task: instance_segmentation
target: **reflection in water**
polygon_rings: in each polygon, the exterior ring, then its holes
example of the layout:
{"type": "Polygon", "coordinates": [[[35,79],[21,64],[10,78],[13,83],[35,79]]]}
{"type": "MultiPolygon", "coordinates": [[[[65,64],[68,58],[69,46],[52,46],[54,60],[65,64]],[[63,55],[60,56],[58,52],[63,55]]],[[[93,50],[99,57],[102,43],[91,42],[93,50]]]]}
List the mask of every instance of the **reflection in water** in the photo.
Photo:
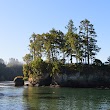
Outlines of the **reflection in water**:
{"type": "Polygon", "coordinates": [[[27,95],[26,97],[24,96],[24,100],[28,105],[30,109],[35,110],[98,110],[96,109],[105,110],[110,109],[110,96],[109,94],[110,90],[106,90],[88,89],[82,89],[64,88],[55,88],[39,87],[40,88],[33,87],[29,87],[26,89],[24,89],[24,95],[27,95]]]}
{"type": "Polygon", "coordinates": [[[60,99],[65,97],[60,97],[56,96],[52,97],[54,96],[41,96],[37,98],[40,99],[51,99],[49,100],[56,99],[60,99]]]}
{"type": "Polygon", "coordinates": [[[0,84],[0,110],[100,110],[109,110],[110,108],[110,90],[106,90],[90,89],[66,88],[58,88],[40,87],[15,87],[11,85],[12,83],[8,84],[8,86],[5,82],[0,84]]]}

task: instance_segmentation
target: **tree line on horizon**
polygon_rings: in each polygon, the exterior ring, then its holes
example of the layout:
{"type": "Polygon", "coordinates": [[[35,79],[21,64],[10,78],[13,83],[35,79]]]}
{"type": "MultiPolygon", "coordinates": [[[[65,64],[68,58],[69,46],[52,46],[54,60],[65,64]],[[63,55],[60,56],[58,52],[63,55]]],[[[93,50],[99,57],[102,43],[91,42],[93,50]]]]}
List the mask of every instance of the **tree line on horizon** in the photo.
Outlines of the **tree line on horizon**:
{"type": "Polygon", "coordinates": [[[0,81],[13,81],[16,76],[23,76],[23,64],[22,63],[17,60],[19,59],[11,58],[10,58],[8,63],[6,64],[4,60],[1,58],[0,59],[0,81]]]}

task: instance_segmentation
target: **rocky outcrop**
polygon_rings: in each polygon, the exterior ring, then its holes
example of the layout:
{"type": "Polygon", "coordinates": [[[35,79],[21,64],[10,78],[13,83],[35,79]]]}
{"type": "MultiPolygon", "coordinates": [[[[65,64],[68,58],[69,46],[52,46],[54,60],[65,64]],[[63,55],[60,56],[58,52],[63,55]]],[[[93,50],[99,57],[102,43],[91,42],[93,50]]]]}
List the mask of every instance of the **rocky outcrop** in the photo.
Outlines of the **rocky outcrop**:
{"type": "Polygon", "coordinates": [[[29,78],[29,81],[33,86],[37,84],[39,86],[48,86],[50,85],[52,87],[60,86],[61,87],[73,87],[77,88],[80,87],[87,88],[100,87],[98,88],[103,87],[109,87],[110,89],[110,75],[102,71],[95,71],[92,73],[84,74],[84,73],[82,74],[81,72],[77,72],[70,74],[56,74],[51,77],[50,76],[49,74],[48,74],[44,76],[39,77],[41,78],[35,77],[37,78],[29,78]]]}
{"type": "Polygon", "coordinates": [[[24,86],[24,81],[22,76],[18,76],[14,78],[15,87],[16,86],[24,86]]]}
{"type": "Polygon", "coordinates": [[[52,77],[50,77],[50,75],[45,76],[47,77],[42,77],[39,81],[39,86],[49,86],[52,82],[52,77]]]}
{"type": "Polygon", "coordinates": [[[29,77],[28,80],[31,86],[36,86],[34,85],[38,84],[39,80],[39,78],[37,77],[29,77]]]}
{"type": "Polygon", "coordinates": [[[35,77],[31,77],[33,76],[29,77],[28,81],[30,82],[30,85],[35,86],[35,85],[40,86],[49,86],[50,85],[52,81],[52,76],[51,78],[49,74],[44,74],[46,75],[39,75],[35,77]]]}
{"type": "Polygon", "coordinates": [[[100,71],[99,73],[87,74],[82,74],[79,72],[72,74],[58,74],[54,76],[54,81],[58,83],[60,86],[65,87],[87,87],[85,88],[89,87],[87,88],[96,87],[109,87],[110,89],[110,75],[106,75],[100,71]]]}
{"type": "Polygon", "coordinates": [[[90,65],[92,66],[88,65],[83,65],[83,66],[77,69],[76,67],[76,69],[71,67],[72,68],[63,68],[61,73],[59,73],[53,74],[50,78],[50,74],[49,73],[45,73],[39,76],[38,75],[35,77],[31,77],[29,78],[29,82],[34,85],[38,84],[38,86],[48,86],[50,85],[52,87],[56,86],[65,87],[86,87],[84,88],[99,87],[110,88],[110,68],[109,66],[101,65],[103,66],[98,65],[100,66],[90,65]]]}

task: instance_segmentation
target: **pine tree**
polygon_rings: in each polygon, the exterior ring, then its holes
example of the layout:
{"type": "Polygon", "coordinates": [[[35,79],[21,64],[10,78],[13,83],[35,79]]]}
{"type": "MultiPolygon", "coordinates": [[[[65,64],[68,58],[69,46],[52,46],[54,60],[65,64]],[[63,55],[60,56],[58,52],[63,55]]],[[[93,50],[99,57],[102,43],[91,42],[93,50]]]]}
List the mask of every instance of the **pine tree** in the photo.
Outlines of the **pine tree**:
{"type": "Polygon", "coordinates": [[[79,28],[80,30],[79,34],[82,39],[83,46],[83,50],[84,52],[83,56],[85,60],[85,63],[89,63],[88,64],[89,66],[90,63],[90,58],[94,58],[92,57],[95,56],[98,51],[99,53],[100,48],[96,45],[97,40],[95,39],[97,36],[95,30],[93,26],[90,22],[90,21],[86,19],[82,21],[81,20],[79,28]],[[86,61],[87,59],[87,62],[86,61]]]}

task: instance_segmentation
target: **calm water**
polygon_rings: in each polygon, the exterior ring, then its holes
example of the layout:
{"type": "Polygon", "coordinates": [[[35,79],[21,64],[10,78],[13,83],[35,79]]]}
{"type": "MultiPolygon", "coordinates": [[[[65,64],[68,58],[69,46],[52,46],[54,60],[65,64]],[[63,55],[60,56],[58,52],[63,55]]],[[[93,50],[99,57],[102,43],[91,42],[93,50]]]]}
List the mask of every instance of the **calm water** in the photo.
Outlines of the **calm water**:
{"type": "Polygon", "coordinates": [[[1,83],[0,84],[0,110],[110,110],[110,90],[106,90],[90,89],[84,89],[66,88],[56,88],[42,87],[36,88],[38,87],[14,87],[12,82],[3,82],[1,83]]]}

